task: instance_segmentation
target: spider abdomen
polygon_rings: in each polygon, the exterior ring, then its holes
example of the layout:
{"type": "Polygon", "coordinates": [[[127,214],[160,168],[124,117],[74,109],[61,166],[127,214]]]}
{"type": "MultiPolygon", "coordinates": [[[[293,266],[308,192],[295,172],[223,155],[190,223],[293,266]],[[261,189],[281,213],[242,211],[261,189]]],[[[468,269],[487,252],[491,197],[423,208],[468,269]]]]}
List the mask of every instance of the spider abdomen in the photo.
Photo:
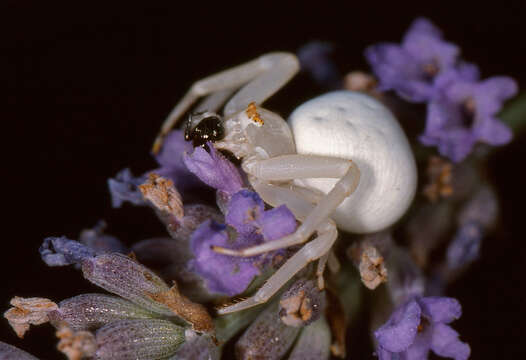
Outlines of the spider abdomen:
{"type": "MultiPolygon", "coordinates": [[[[291,115],[289,119],[298,154],[332,156],[351,160],[356,163],[361,172],[360,182],[357,189],[351,196],[344,200],[331,216],[341,229],[355,233],[366,233],[379,231],[393,224],[405,213],[415,194],[417,178],[415,160],[405,134],[395,118],[387,108],[375,99],[361,93],[346,91],[339,91],[329,93],[313,99],[299,106],[291,115]]],[[[338,179],[323,178],[295,180],[300,184],[328,193],[338,179]]]]}

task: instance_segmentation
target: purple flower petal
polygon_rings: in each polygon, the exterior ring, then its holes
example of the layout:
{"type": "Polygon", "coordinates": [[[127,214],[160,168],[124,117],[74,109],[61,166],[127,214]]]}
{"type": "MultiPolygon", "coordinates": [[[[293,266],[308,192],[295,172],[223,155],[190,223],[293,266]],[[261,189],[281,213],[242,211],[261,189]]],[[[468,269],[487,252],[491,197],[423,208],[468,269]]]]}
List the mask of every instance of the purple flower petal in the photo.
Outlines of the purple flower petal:
{"type": "Polygon", "coordinates": [[[459,54],[459,49],[456,45],[443,41],[441,31],[425,18],[419,18],[413,22],[403,39],[402,44],[382,43],[368,47],[365,52],[366,58],[380,82],[379,90],[395,90],[400,97],[412,102],[423,102],[428,100],[433,96],[435,89],[435,81],[439,75],[455,65],[459,54]]]}
{"type": "Polygon", "coordinates": [[[500,111],[503,102],[517,94],[518,90],[518,86],[515,80],[512,78],[504,76],[496,76],[487,79],[480,83],[476,90],[477,92],[476,97],[481,111],[489,115],[495,115],[500,111]]]}
{"type": "Polygon", "coordinates": [[[210,141],[207,145],[210,152],[201,147],[196,147],[191,155],[184,153],[183,160],[188,170],[195,174],[198,178],[208,185],[216,189],[232,195],[243,187],[243,181],[237,168],[214,148],[210,141]]]}
{"type": "Polygon", "coordinates": [[[164,139],[163,145],[159,153],[155,157],[156,161],[163,167],[175,168],[179,168],[184,169],[185,167],[183,160],[183,154],[186,152],[191,152],[193,148],[192,141],[185,141],[184,136],[184,131],[180,130],[169,132],[164,139]]]}
{"type": "Polygon", "coordinates": [[[74,240],[71,240],[63,236],[61,237],[51,237],[45,238],[43,243],[39,249],[42,260],[49,266],[64,266],[74,264],[79,264],[84,260],[96,256],[96,252],[92,249],[74,240]]]}
{"type": "Polygon", "coordinates": [[[431,342],[431,349],[438,355],[443,357],[452,358],[456,360],[465,360],[469,358],[471,351],[469,345],[463,342],[458,339],[458,333],[449,326],[440,323],[433,326],[433,332],[431,342]]]}
{"type": "Polygon", "coordinates": [[[513,136],[511,129],[497,118],[489,117],[482,120],[477,127],[473,131],[476,137],[480,140],[486,143],[494,146],[498,145],[502,145],[506,144],[510,142],[513,136]]]}
{"type": "Polygon", "coordinates": [[[423,17],[419,17],[414,20],[408,29],[407,34],[404,38],[404,42],[407,41],[407,36],[416,33],[425,34],[425,35],[439,38],[442,37],[442,31],[437,27],[428,19],[423,17]]]}
{"type": "Polygon", "coordinates": [[[295,217],[289,209],[284,205],[263,212],[262,216],[258,220],[258,224],[266,241],[279,239],[287,235],[291,234],[296,230],[297,224],[295,217]]]}
{"type": "Polygon", "coordinates": [[[400,358],[402,358],[405,360],[423,360],[428,359],[428,355],[430,350],[430,345],[432,334],[432,329],[429,328],[421,332],[418,332],[412,345],[404,352],[403,351],[404,356],[400,358]]]}
{"type": "Polygon", "coordinates": [[[181,130],[177,130],[169,133],[165,138],[162,149],[155,157],[156,161],[162,166],[152,171],[160,176],[168,178],[173,181],[175,188],[184,196],[185,192],[205,185],[191,172],[187,168],[183,160],[183,154],[193,152],[193,146],[191,142],[184,140],[184,132],[181,130]]]}
{"type": "Polygon", "coordinates": [[[190,269],[194,271],[205,279],[208,289],[213,292],[222,293],[231,296],[238,294],[244,291],[256,275],[260,273],[252,258],[246,258],[234,257],[220,254],[212,250],[211,246],[233,247],[225,227],[212,221],[208,221],[201,224],[193,233],[191,239],[191,247],[195,257],[189,264],[190,269]]]}
{"type": "Polygon", "coordinates": [[[449,323],[459,318],[462,314],[461,307],[460,303],[456,299],[452,298],[444,297],[425,297],[417,300],[417,301],[421,308],[423,313],[431,322],[436,323],[449,323]]]}
{"type": "Polygon", "coordinates": [[[375,336],[380,346],[386,350],[397,353],[406,350],[414,341],[420,321],[421,309],[415,300],[411,300],[396,310],[385,324],[377,330],[375,332],[375,336]]]}
{"type": "Polygon", "coordinates": [[[145,205],[146,203],[138,187],[140,185],[146,180],[146,176],[134,177],[129,168],[127,168],[122,170],[113,178],[108,179],[108,185],[111,197],[112,207],[116,208],[120,208],[124,202],[128,201],[136,205],[145,205]]]}
{"type": "Polygon", "coordinates": [[[429,104],[425,132],[419,139],[424,145],[438,146],[440,153],[456,162],[463,160],[471,151],[476,142],[484,142],[491,145],[500,145],[508,143],[512,137],[511,130],[494,116],[500,109],[504,100],[515,94],[516,90],[516,84],[512,79],[504,77],[491,78],[481,82],[475,82],[478,71],[467,63],[457,70],[450,70],[439,76],[437,80],[437,93],[429,104]]]}
{"type": "Polygon", "coordinates": [[[264,203],[257,193],[245,189],[239,191],[233,195],[230,201],[225,219],[226,223],[235,228],[238,232],[238,233],[247,235],[257,230],[255,225],[256,219],[259,219],[264,210],[264,203]]]}

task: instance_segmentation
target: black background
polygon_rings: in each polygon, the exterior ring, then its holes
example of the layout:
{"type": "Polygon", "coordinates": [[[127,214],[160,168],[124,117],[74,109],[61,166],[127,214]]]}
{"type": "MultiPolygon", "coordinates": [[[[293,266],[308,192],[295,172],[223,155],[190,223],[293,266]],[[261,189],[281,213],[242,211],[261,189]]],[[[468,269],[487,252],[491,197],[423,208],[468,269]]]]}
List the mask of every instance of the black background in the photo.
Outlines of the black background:
{"type": "MultiPolygon", "coordinates": [[[[320,2],[310,4],[287,2],[247,2],[237,5],[220,2],[176,2],[147,6],[136,6],[126,3],[78,5],[52,2],[4,1],[3,58],[8,61],[1,71],[6,73],[7,107],[3,106],[3,222],[0,309],[6,309],[12,295],[49,297],[57,301],[93,289],[74,269],[47,269],[39,258],[37,250],[44,236],[63,235],[76,238],[80,229],[93,226],[98,219],[105,219],[110,224],[108,231],[129,243],[164,232],[150,212],[128,206],[121,210],[111,209],[105,180],[127,165],[137,174],[153,167],[154,163],[148,153],[157,129],[172,106],[196,79],[274,50],[295,51],[306,42],[316,39],[332,41],[336,46],[336,61],[342,72],[368,68],[361,54],[366,46],[381,41],[398,41],[415,16],[426,15],[444,30],[446,38],[460,45],[465,59],[478,63],[484,76],[503,74],[512,75],[526,88],[526,6],[524,1],[508,2],[347,2],[346,6],[320,2]]],[[[449,294],[460,299],[465,314],[453,325],[471,346],[473,359],[524,358],[526,288],[524,281],[526,253],[524,225],[526,138],[519,139],[496,152],[490,162],[491,179],[498,189],[502,206],[502,214],[497,233],[483,244],[482,257],[462,279],[449,289],[449,294]]],[[[46,326],[31,330],[24,341],[18,341],[3,320],[0,340],[17,345],[44,359],[58,359],[52,328],[46,326]]],[[[303,101],[321,91],[306,77],[300,76],[266,105],[285,115],[303,101]]],[[[350,350],[353,359],[372,358],[366,335],[361,335],[350,350]]]]}

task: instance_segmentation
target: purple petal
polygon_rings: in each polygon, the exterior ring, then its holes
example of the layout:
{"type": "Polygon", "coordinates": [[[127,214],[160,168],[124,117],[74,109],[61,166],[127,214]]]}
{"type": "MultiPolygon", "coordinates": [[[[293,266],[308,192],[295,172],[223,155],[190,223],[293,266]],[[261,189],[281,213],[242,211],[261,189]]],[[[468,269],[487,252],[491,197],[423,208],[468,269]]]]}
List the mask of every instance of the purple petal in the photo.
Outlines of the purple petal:
{"type": "Polygon", "coordinates": [[[391,316],[387,322],[375,332],[375,336],[380,346],[386,350],[397,353],[405,350],[414,342],[420,320],[421,310],[419,306],[415,300],[411,300],[397,309],[391,316]]]}
{"type": "Polygon", "coordinates": [[[505,124],[501,122],[498,119],[490,117],[483,120],[477,120],[477,125],[474,129],[474,133],[479,140],[491,145],[501,145],[506,144],[510,142],[513,136],[511,129],[505,124]]]}
{"type": "Polygon", "coordinates": [[[264,212],[258,222],[262,232],[263,236],[266,241],[279,239],[294,232],[296,230],[297,224],[295,217],[289,209],[284,204],[278,207],[264,212]]]}
{"type": "Polygon", "coordinates": [[[479,257],[480,249],[481,244],[484,232],[483,233],[483,228],[479,222],[471,221],[460,226],[457,230],[453,239],[448,247],[446,256],[447,262],[447,266],[451,269],[457,269],[474,261],[479,257]]]}
{"type": "Polygon", "coordinates": [[[94,250],[74,240],[71,240],[63,236],[64,237],[51,237],[45,238],[43,243],[39,249],[42,260],[49,266],[62,266],[74,264],[79,264],[84,260],[95,256],[96,254],[94,250]]]}
{"type": "Polygon", "coordinates": [[[428,356],[431,345],[432,330],[429,327],[428,329],[418,333],[417,334],[413,343],[404,353],[403,360],[423,360],[428,359],[428,356]]]}
{"type": "Polygon", "coordinates": [[[411,35],[415,33],[424,34],[431,36],[438,37],[438,38],[442,37],[442,33],[440,29],[433,24],[430,20],[424,17],[419,17],[414,20],[410,26],[407,32],[406,37],[411,35]]]}
{"type": "Polygon", "coordinates": [[[422,72],[419,65],[413,57],[406,51],[396,44],[386,43],[381,43],[367,48],[364,55],[371,66],[373,71],[380,81],[379,89],[383,91],[390,90],[395,90],[400,97],[412,102],[421,102],[425,101],[430,97],[432,90],[430,83],[421,81],[422,72]]]}
{"type": "Polygon", "coordinates": [[[184,136],[184,131],[180,130],[170,132],[164,139],[164,143],[159,153],[155,157],[156,161],[163,167],[176,168],[185,168],[183,161],[183,154],[186,152],[191,152],[193,148],[191,141],[185,141],[184,136]]]}
{"type": "Polygon", "coordinates": [[[379,346],[376,350],[376,355],[378,356],[379,360],[399,360],[399,354],[396,354],[388,351],[379,346]]]}
{"type": "Polygon", "coordinates": [[[436,323],[449,323],[459,318],[462,312],[460,303],[456,299],[452,298],[444,297],[425,297],[417,300],[422,310],[422,312],[431,322],[436,323]]]}
{"type": "Polygon", "coordinates": [[[240,173],[236,167],[216,150],[210,142],[207,145],[210,152],[201,147],[196,147],[191,155],[184,153],[183,160],[187,168],[201,180],[208,185],[214,188],[225,192],[230,195],[240,190],[243,186],[243,182],[240,173]]]}
{"type": "Polygon", "coordinates": [[[513,78],[504,76],[496,76],[487,79],[480,83],[476,90],[475,95],[479,111],[485,115],[492,116],[496,114],[501,110],[503,102],[516,95],[518,91],[518,86],[516,82],[513,78]]]}
{"type": "Polygon", "coordinates": [[[226,223],[233,227],[241,234],[249,234],[257,230],[255,222],[259,219],[264,210],[264,203],[257,193],[244,189],[234,194],[231,199],[228,207],[228,211],[225,218],[226,223]]]}
{"type": "Polygon", "coordinates": [[[450,358],[457,360],[465,360],[469,358],[471,352],[469,344],[462,342],[458,339],[458,333],[449,326],[441,323],[433,325],[433,330],[431,344],[431,348],[433,352],[440,356],[450,358]]]}
{"type": "Polygon", "coordinates": [[[159,154],[155,156],[156,160],[162,166],[152,171],[160,176],[168,178],[173,181],[175,188],[184,196],[185,192],[193,190],[198,187],[204,187],[203,183],[191,172],[188,169],[184,163],[183,158],[183,154],[187,152],[192,152],[193,148],[192,143],[184,140],[184,132],[180,130],[169,132],[166,137],[161,150],[159,154]]]}
{"type": "Polygon", "coordinates": [[[411,102],[422,102],[430,100],[436,89],[435,81],[440,74],[456,65],[459,54],[459,49],[456,45],[442,40],[441,33],[430,21],[424,18],[418,18],[412,25],[404,37],[402,44],[382,43],[372,46],[366,49],[365,55],[380,83],[379,90],[394,90],[401,97],[411,102]]]}
{"type": "Polygon", "coordinates": [[[122,170],[113,178],[108,179],[108,185],[111,197],[112,207],[116,208],[120,208],[124,202],[128,201],[136,205],[145,205],[146,203],[138,187],[140,185],[146,180],[146,176],[134,177],[129,168],[127,168],[122,170]]]}
{"type": "Polygon", "coordinates": [[[231,242],[224,226],[211,221],[208,221],[201,224],[192,235],[191,240],[191,246],[195,259],[190,262],[189,268],[205,279],[207,286],[210,291],[233,296],[244,291],[256,275],[260,273],[259,269],[255,266],[253,258],[245,258],[235,257],[219,254],[211,249],[212,245],[227,247],[232,247],[231,242]]]}
{"type": "Polygon", "coordinates": [[[425,145],[432,146],[437,146],[440,154],[449,158],[454,162],[458,162],[464,159],[471,151],[477,139],[475,134],[468,129],[462,126],[462,117],[461,108],[443,97],[438,97],[429,103],[425,133],[419,137],[419,141],[425,145]]]}
{"type": "Polygon", "coordinates": [[[433,64],[438,67],[437,71],[440,72],[455,65],[457,59],[460,52],[458,46],[444,41],[439,38],[425,34],[416,33],[406,37],[403,44],[403,48],[416,59],[421,66],[433,64]]]}

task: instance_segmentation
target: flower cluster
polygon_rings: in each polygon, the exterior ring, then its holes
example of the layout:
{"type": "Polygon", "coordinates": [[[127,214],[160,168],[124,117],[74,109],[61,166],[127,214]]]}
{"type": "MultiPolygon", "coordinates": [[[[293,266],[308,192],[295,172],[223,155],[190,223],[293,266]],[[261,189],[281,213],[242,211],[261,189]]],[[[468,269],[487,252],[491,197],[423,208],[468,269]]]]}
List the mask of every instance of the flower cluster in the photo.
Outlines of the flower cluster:
{"type": "Polygon", "coordinates": [[[461,161],[468,156],[477,141],[493,145],[501,145],[509,142],[512,135],[510,129],[496,118],[504,101],[514,96],[517,91],[517,85],[512,78],[501,76],[480,80],[479,70],[477,66],[460,59],[460,50],[458,46],[444,40],[441,31],[425,18],[419,18],[413,22],[400,44],[382,43],[368,47],[365,52],[365,56],[379,80],[379,90],[392,90],[408,102],[427,103],[427,119],[425,129],[419,141],[429,146],[437,146],[439,153],[455,162],[461,161]]]}
{"type": "MultiPolygon", "coordinates": [[[[4,316],[21,338],[31,326],[49,323],[57,329],[58,349],[70,359],[133,359],[150,360],[221,359],[224,349],[233,349],[236,359],[328,360],[330,356],[346,358],[347,331],[362,306],[362,291],[375,291],[371,308],[370,336],[379,360],[427,360],[431,352],[438,356],[460,360],[469,359],[471,348],[450,325],[462,312],[459,301],[446,295],[445,288],[479,257],[483,238],[493,229],[499,212],[497,195],[480,175],[483,158],[454,165],[435,156],[428,159],[430,183],[422,187],[426,198],[416,198],[411,214],[399,222],[400,232],[389,228],[372,234],[354,235],[340,232],[341,246],[334,246],[321,257],[319,245],[333,222],[316,224],[315,238],[299,252],[292,247],[247,257],[230,255],[251,255],[255,253],[235,251],[278,240],[296,232],[303,212],[311,211],[299,232],[323,206],[315,207],[324,194],[302,188],[295,197],[290,194],[296,183],[268,182],[289,204],[271,208],[249,184],[253,179],[219,150],[211,141],[194,146],[179,129],[166,134],[160,153],[154,155],[159,167],[135,178],[127,168],[107,182],[115,209],[126,203],[151,208],[166,229],[168,236],[141,240],[129,246],[104,232],[105,222],[81,233],[77,241],[64,236],[45,238],[39,250],[42,260],[49,266],[74,266],[89,281],[110,293],[82,294],[56,303],[48,299],[14,297],[4,316]],[[248,295],[273,274],[280,278],[278,294],[263,304],[221,316],[211,311],[239,296],[248,295]],[[327,267],[327,288],[322,275],[327,267]],[[235,337],[233,347],[224,346],[235,337]]],[[[331,50],[329,43],[310,43],[297,53],[303,68],[328,87],[345,86],[381,99],[379,91],[392,90],[410,102],[427,103],[428,117],[425,132],[419,139],[425,145],[437,145],[440,153],[458,163],[468,155],[476,141],[496,145],[510,141],[511,131],[496,118],[503,102],[517,91],[512,79],[500,76],[480,81],[477,67],[459,59],[459,47],[444,40],[440,31],[426,19],[416,19],[400,44],[377,44],[365,51],[380,84],[371,75],[352,71],[343,80],[327,57],[331,50]]],[[[0,359],[37,359],[21,350],[0,342],[0,359]]],[[[257,155],[268,155],[262,148],[257,155]]]]}

